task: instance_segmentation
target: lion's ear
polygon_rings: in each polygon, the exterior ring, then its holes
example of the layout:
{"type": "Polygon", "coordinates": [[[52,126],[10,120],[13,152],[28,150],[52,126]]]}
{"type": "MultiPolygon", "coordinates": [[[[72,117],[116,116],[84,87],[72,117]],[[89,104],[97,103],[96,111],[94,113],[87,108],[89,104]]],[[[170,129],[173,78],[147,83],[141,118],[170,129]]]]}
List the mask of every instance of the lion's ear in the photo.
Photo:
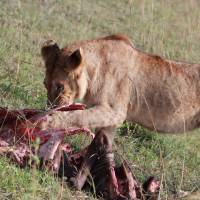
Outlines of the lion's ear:
{"type": "Polygon", "coordinates": [[[65,69],[66,71],[70,71],[77,70],[77,69],[82,67],[82,64],[81,66],[83,59],[83,50],[80,48],[76,50],[66,59],[65,69]]]}
{"type": "Polygon", "coordinates": [[[46,66],[47,67],[50,63],[50,65],[54,63],[54,62],[58,56],[60,52],[60,49],[55,41],[51,40],[47,40],[47,41],[43,43],[41,50],[41,54],[45,62],[46,66]]]}

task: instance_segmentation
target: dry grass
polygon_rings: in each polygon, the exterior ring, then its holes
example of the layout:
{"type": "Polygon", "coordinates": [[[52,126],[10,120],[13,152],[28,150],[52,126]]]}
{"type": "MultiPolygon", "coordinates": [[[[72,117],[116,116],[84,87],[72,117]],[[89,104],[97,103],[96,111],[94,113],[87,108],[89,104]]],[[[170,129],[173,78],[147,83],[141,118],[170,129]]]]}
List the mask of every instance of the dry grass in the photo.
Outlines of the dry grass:
{"type": "MultiPolygon", "coordinates": [[[[108,35],[108,34],[121,32],[129,36],[134,42],[135,46],[145,51],[155,53],[172,59],[185,60],[192,62],[200,62],[199,56],[200,54],[200,14],[199,10],[200,4],[199,0],[108,0],[89,0],[85,1],[81,0],[74,1],[68,0],[61,0],[57,1],[49,0],[22,1],[16,0],[2,0],[0,3],[0,70],[0,105],[11,107],[45,107],[46,97],[44,88],[42,84],[43,80],[44,72],[40,55],[40,45],[46,39],[50,38],[58,41],[61,46],[74,41],[108,35]]],[[[163,185],[161,192],[162,199],[166,199],[177,198],[180,190],[195,191],[200,187],[200,136],[198,130],[188,136],[184,134],[183,136],[163,136],[152,133],[140,127],[124,125],[123,130],[129,129],[128,134],[124,136],[118,134],[116,138],[116,148],[120,155],[117,161],[119,162],[121,156],[129,159],[139,180],[144,180],[147,175],[154,174],[158,176],[162,181],[163,185]]],[[[58,182],[49,177],[45,180],[45,184],[40,180],[47,175],[22,170],[10,165],[3,158],[0,162],[0,176],[2,180],[0,184],[2,199],[30,199],[31,195],[35,199],[57,199],[61,189],[58,182]]],[[[77,194],[72,197],[66,186],[63,191],[62,199],[80,199],[77,194]]]]}

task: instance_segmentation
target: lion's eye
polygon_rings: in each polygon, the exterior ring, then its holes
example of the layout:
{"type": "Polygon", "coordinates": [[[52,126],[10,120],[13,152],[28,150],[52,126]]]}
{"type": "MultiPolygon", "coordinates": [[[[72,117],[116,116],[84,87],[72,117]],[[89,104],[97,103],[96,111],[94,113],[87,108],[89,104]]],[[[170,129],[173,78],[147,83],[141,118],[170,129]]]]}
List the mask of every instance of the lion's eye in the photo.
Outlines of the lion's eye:
{"type": "Polygon", "coordinates": [[[59,92],[63,92],[64,90],[64,85],[59,83],[57,83],[56,86],[56,90],[59,92]]]}

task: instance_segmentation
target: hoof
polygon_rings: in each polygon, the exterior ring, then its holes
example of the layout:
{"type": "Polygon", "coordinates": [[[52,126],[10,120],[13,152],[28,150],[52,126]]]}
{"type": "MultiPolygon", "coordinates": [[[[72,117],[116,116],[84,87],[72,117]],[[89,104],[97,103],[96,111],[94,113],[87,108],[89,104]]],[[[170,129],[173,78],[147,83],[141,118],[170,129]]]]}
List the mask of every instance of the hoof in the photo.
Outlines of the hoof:
{"type": "Polygon", "coordinates": [[[69,182],[70,186],[77,190],[81,190],[84,184],[81,183],[80,180],[79,180],[75,177],[71,177],[69,180],[69,182]]]}

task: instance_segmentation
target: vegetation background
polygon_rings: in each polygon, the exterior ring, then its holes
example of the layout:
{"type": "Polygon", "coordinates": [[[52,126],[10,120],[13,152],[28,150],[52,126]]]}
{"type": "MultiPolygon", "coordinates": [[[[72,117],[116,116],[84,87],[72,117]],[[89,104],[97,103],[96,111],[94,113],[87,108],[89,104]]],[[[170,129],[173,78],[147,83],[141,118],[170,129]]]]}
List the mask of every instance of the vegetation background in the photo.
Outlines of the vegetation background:
{"type": "MultiPolygon", "coordinates": [[[[46,99],[46,92],[43,86],[44,69],[40,53],[40,46],[47,39],[55,39],[61,46],[74,41],[104,36],[115,33],[123,33],[129,36],[137,47],[144,51],[157,54],[172,59],[176,59],[191,62],[200,62],[200,0],[194,0],[78,0],[74,1],[69,0],[0,0],[0,105],[12,108],[22,108],[26,107],[35,108],[45,107],[46,99]]],[[[162,181],[161,194],[161,199],[178,199],[183,193],[182,191],[196,192],[200,186],[200,135],[199,130],[188,134],[176,135],[159,135],[144,129],[138,125],[132,125],[124,124],[116,134],[115,149],[118,153],[116,159],[119,163],[122,157],[128,159],[139,181],[143,181],[148,175],[155,175],[162,181]]],[[[36,170],[20,169],[2,157],[0,161],[0,199],[32,199],[36,200],[47,199],[94,199],[91,194],[69,190],[66,185],[46,173],[39,172],[36,170]]],[[[87,139],[76,137],[73,144],[77,147],[87,139]]],[[[200,194],[189,196],[185,199],[200,199],[200,194]]]]}

